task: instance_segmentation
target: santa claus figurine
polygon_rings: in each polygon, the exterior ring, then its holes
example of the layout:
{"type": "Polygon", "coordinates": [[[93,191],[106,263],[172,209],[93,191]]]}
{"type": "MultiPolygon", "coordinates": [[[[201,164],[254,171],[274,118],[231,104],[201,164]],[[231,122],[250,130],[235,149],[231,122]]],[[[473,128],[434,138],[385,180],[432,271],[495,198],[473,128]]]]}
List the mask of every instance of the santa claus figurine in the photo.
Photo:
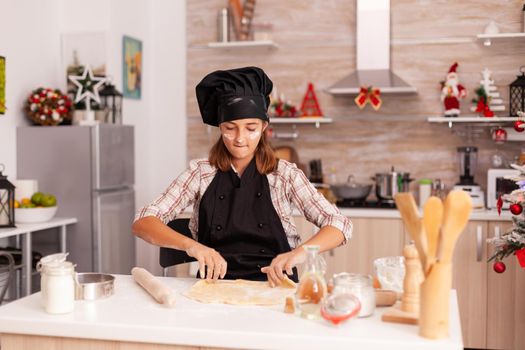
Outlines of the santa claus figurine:
{"type": "Polygon", "coordinates": [[[456,72],[457,66],[458,68],[458,63],[454,63],[450,68],[446,78],[446,81],[442,83],[441,100],[443,101],[445,108],[445,117],[458,117],[460,113],[460,105],[459,100],[466,97],[467,93],[466,88],[459,83],[458,76],[456,72]]]}

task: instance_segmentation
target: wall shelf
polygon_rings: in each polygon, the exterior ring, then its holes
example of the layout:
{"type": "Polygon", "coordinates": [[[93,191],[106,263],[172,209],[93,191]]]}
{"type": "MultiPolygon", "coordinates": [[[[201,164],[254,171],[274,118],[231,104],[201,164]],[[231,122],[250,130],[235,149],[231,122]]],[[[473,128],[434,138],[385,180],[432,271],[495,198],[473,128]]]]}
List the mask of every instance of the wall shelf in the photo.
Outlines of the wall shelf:
{"type": "Polygon", "coordinates": [[[274,117],[270,119],[270,124],[315,124],[316,128],[320,128],[320,124],[324,124],[331,123],[333,122],[332,118],[322,117],[302,117],[298,118],[278,117],[274,117]]]}
{"type": "Polygon", "coordinates": [[[492,40],[499,40],[504,39],[508,40],[517,39],[525,39],[525,33],[521,32],[516,32],[518,33],[509,33],[487,34],[478,34],[477,37],[478,40],[483,40],[484,45],[486,46],[490,46],[492,42],[492,40]]]}
{"type": "Polygon", "coordinates": [[[459,124],[475,124],[479,125],[490,126],[496,124],[502,124],[513,123],[519,119],[516,117],[490,117],[468,116],[463,117],[457,117],[453,118],[447,117],[430,117],[426,120],[431,123],[448,123],[449,128],[453,128],[452,127],[454,123],[459,124]]]}
{"type": "Polygon", "coordinates": [[[279,47],[277,44],[270,40],[266,41],[240,41],[218,42],[211,42],[207,44],[207,48],[220,49],[225,49],[248,48],[262,48],[275,49],[279,47]]]}

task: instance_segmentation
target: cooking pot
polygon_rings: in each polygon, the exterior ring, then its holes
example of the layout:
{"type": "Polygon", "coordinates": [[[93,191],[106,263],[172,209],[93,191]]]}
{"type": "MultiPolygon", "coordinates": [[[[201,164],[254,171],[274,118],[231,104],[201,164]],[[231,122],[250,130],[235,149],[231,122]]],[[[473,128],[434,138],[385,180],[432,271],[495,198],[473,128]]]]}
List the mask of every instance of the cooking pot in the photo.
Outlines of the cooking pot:
{"type": "Polygon", "coordinates": [[[335,196],[342,199],[359,200],[365,200],[370,193],[371,192],[372,184],[359,184],[355,182],[353,175],[349,175],[348,179],[346,184],[341,184],[331,185],[330,187],[335,196]]]}
{"type": "Polygon", "coordinates": [[[402,192],[409,192],[409,186],[410,182],[414,180],[410,178],[410,174],[406,172],[396,172],[393,166],[391,172],[385,173],[376,173],[374,177],[371,178],[375,180],[376,195],[379,200],[393,200],[396,194],[402,192]]]}

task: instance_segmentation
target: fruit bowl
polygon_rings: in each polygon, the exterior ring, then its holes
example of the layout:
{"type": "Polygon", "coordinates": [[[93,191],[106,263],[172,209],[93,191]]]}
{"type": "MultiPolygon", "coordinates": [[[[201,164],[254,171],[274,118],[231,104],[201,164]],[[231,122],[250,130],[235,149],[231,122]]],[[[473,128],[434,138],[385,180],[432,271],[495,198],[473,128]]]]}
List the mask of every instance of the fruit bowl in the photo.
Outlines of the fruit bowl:
{"type": "Polygon", "coordinates": [[[58,206],[51,207],[46,207],[24,208],[15,208],[15,223],[19,223],[23,224],[28,223],[37,223],[44,222],[48,221],[53,218],[56,213],[58,206]]]}

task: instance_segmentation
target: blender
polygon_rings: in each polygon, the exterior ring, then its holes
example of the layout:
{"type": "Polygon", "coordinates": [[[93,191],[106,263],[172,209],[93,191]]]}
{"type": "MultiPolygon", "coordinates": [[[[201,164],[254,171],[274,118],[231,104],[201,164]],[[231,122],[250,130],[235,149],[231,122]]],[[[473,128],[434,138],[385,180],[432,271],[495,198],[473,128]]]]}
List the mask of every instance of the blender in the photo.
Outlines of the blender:
{"type": "Polygon", "coordinates": [[[471,196],[473,209],[485,209],[484,200],[484,193],[479,185],[474,182],[474,175],[477,163],[477,154],[478,150],[477,147],[466,146],[466,147],[457,147],[460,173],[460,181],[454,186],[454,190],[462,190],[467,192],[471,196]]]}

